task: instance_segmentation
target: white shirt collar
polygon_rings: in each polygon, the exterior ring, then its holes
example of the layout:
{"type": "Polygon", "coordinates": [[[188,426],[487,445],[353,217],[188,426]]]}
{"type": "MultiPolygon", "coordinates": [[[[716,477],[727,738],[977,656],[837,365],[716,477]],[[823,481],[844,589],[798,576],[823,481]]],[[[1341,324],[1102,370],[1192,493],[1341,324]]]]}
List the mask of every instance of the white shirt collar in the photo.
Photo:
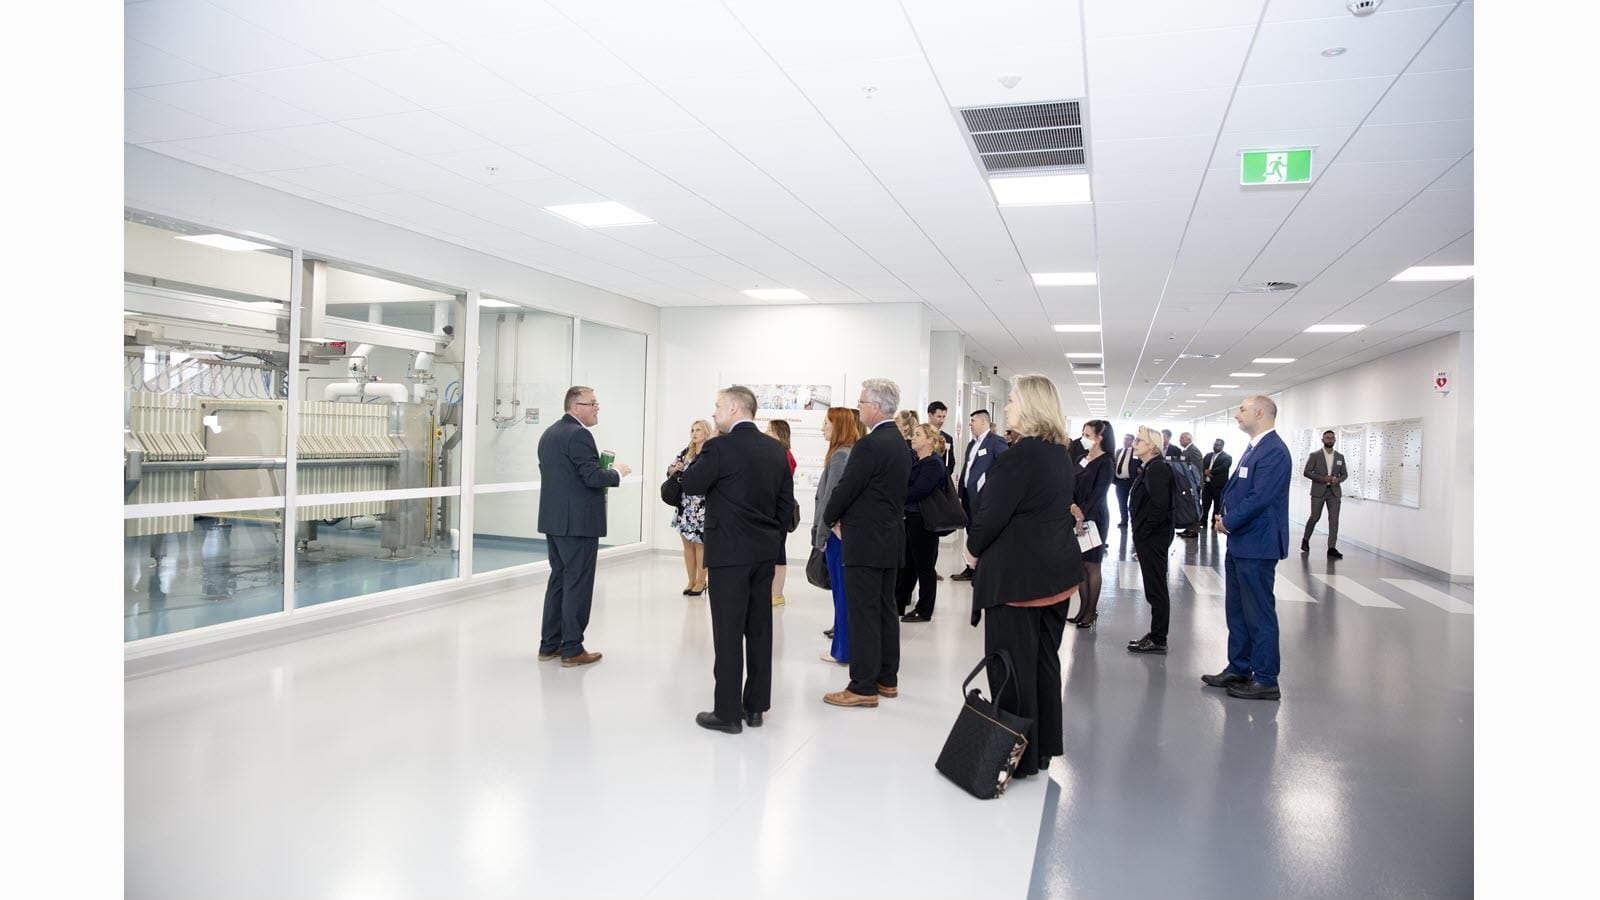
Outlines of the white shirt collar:
{"type": "Polygon", "coordinates": [[[742,424],[746,423],[755,424],[755,419],[743,419],[735,422],[729,427],[729,432],[731,432],[742,424]]]}
{"type": "Polygon", "coordinates": [[[888,424],[890,425],[894,424],[894,419],[884,419],[869,429],[869,433],[876,430],[884,425],[888,424]]]}
{"type": "Polygon", "coordinates": [[[1248,446],[1250,448],[1257,446],[1266,436],[1275,432],[1275,427],[1262,432],[1251,440],[1248,446]]]}

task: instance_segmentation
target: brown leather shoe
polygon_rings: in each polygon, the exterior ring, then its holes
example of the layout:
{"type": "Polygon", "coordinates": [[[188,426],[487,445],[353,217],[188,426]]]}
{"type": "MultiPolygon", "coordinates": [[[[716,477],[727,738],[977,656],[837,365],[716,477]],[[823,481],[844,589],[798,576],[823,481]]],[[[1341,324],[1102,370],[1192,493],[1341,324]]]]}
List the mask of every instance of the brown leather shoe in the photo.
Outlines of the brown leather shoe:
{"type": "Polygon", "coordinates": [[[602,658],[602,654],[598,652],[585,652],[574,656],[562,658],[561,663],[562,667],[572,667],[586,665],[597,662],[602,658]]]}
{"type": "Polygon", "coordinates": [[[557,659],[560,657],[559,651],[554,651],[549,653],[539,653],[538,660],[542,662],[557,659]]]}
{"type": "Polygon", "coordinates": [[[887,686],[880,683],[876,685],[880,696],[889,698],[893,698],[897,697],[899,692],[897,686],[887,686]]]}
{"type": "Polygon", "coordinates": [[[847,689],[825,694],[823,698],[824,702],[830,705],[846,707],[863,707],[874,708],[878,706],[878,697],[856,694],[847,689]]]}

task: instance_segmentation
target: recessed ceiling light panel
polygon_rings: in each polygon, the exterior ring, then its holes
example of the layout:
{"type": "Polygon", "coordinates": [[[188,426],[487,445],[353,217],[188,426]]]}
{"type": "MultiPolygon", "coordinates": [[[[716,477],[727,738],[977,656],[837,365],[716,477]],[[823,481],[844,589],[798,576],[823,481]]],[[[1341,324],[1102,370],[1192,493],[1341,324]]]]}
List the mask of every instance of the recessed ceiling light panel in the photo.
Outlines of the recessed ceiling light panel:
{"type": "Polygon", "coordinates": [[[543,207],[546,211],[579,225],[596,228],[644,224],[652,223],[653,219],[614,201],[603,201],[590,203],[557,205],[543,207]]]}
{"type": "Polygon", "coordinates": [[[1032,278],[1035,285],[1042,287],[1069,286],[1093,286],[1097,283],[1096,272],[1059,272],[1057,273],[1032,273],[1032,278]]]}
{"type": "Polygon", "coordinates": [[[267,250],[274,249],[270,245],[259,243],[221,234],[202,234],[198,235],[177,235],[177,239],[227,251],[246,251],[267,250]]]}
{"type": "Polygon", "coordinates": [[[1284,364],[1288,364],[1296,362],[1296,358],[1282,358],[1265,357],[1253,359],[1253,362],[1257,364],[1265,364],[1269,365],[1284,364]]]}
{"type": "Polygon", "coordinates": [[[1366,326],[1362,324],[1319,324],[1308,327],[1304,333],[1351,333],[1363,330],[1366,326]]]}
{"type": "Polygon", "coordinates": [[[1080,352],[1068,352],[1063,355],[1070,359],[1094,359],[1096,360],[1104,358],[1102,353],[1080,352]]]}
{"type": "Polygon", "coordinates": [[[1230,377],[1241,378],[1255,378],[1264,377],[1265,373],[1243,372],[1235,372],[1230,373],[1230,377]]]}
{"type": "Polygon", "coordinates": [[[1100,324],[1057,324],[1053,326],[1056,333],[1098,333],[1101,329],[1100,324]]]}
{"type": "Polygon", "coordinates": [[[754,299],[766,301],[801,301],[809,299],[807,295],[797,290],[784,288],[775,289],[755,289],[742,291],[744,294],[754,299]]]}
{"type": "Polygon", "coordinates": [[[1396,282],[1440,282],[1465,280],[1474,276],[1474,265],[1462,265],[1460,266],[1412,266],[1390,279],[1396,282]]]}

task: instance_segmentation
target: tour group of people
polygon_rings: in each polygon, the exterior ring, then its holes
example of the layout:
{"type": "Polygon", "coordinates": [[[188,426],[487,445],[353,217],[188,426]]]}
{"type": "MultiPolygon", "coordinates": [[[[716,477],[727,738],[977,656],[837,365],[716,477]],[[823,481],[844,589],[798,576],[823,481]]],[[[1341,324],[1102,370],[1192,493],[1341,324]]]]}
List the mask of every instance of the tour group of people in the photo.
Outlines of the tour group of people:
{"type": "MultiPolygon", "coordinates": [[[[989,678],[998,706],[1034,722],[1016,777],[1034,775],[1063,752],[1061,645],[1066,628],[1096,626],[1110,522],[1108,496],[1113,485],[1139,562],[1150,611],[1150,631],[1127,644],[1133,653],[1166,653],[1170,611],[1166,566],[1178,519],[1228,536],[1225,574],[1228,665],[1202,681],[1243,699],[1278,699],[1278,633],[1273,586],[1275,566],[1288,552],[1289,451],[1275,430],[1276,405],[1264,395],[1245,398],[1234,417],[1250,441],[1235,465],[1218,444],[1196,463],[1206,501],[1204,515],[1176,516],[1191,443],[1185,433],[1175,455],[1168,434],[1139,426],[1118,449],[1110,421],[1089,420],[1075,438],[1067,433],[1058,388],[1046,375],[1013,376],[1000,436],[986,410],[972,413],[966,454],[957,473],[944,403],[929,404],[926,423],[900,405],[900,389],[888,378],[863,380],[856,406],[827,408],[821,430],[827,447],[816,488],[810,544],[824,560],[836,612],[822,660],[849,669],[846,684],[820,698],[832,706],[872,708],[899,695],[900,625],[930,622],[936,609],[938,544],[948,495],[953,492],[964,517],[963,569],[950,579],[972,582],[970,623],[983,628],[986,655],[1006,650],[1016,674],[1007,684],[993,666],[989,678]]],[[[713,418],[692,423],[689,443],[668,468],[690,597],[708,593],[715,655],[713,708],[695,717],[701,727],[731,733],[762,725],[771,700],[773,607],[783,603],[787,537],[800,523],[789,424],[779,418],[760,429],[751,389],[735,384],[716,392],[713,418]]],[[[631,472],[625,464],[602,468],[592,434],[599,406],[590,387],[570,388],[563,418],[544,432],[538,449],[543,482],[538,526],[550,542],[551,575],[546,594],[540,656],[571,667],[599,661],[584,645],[599,537],[605,533],[604,493],[631,472]]],[[[1307,476],[1325,485],[1343,466],[1330,452],[1325,468],[1307,467],[1307,476]]]]}

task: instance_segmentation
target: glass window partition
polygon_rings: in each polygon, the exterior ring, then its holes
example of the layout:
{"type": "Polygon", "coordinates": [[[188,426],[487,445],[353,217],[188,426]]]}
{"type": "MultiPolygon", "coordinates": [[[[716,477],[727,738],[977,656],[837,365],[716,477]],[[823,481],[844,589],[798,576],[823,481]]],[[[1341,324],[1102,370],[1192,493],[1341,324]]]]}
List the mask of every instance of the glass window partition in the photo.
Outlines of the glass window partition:
{"type": "Polygon", "coordinates": [[[544,430],[563,415],[562,401],[572,382],[572,318],[522,307],[490,298],[482,298],[480,312],[477,417],[476,482],[482,485],[539,481],[537,447],[544,430]]]}
{"type": "Polygon", "coordinates": [[[491,491],[476,492],[474,499],[475,521],[472,538],[473,554],[472,561],[473,575],[516,566],[546,561],[548,557],[545,539],[537,530],[539,491],[491,491]]]}
{"type": "Polygon", "coordinates": [[[279,612],[284,609],[282,506],[202,515],[163,515],[134,518],[125,520],[124,557],[124,639],[130,641],[279,612]]]}
{"type": "Polygon", "coordinates": [[[633,477],[619,488],[607,489],[607,535],[600,541],[603,546],[631,544],[641,540],[643,507],[642,472],[644,449],[646,353],[646,338],[644,334],[584,321],[579,329],[577,382],[594,388],[599,407],[599,420],[594,429],[596,441],[602,454],[610,452],[617,462],[626,463],[636,471],[633,477]]]}

